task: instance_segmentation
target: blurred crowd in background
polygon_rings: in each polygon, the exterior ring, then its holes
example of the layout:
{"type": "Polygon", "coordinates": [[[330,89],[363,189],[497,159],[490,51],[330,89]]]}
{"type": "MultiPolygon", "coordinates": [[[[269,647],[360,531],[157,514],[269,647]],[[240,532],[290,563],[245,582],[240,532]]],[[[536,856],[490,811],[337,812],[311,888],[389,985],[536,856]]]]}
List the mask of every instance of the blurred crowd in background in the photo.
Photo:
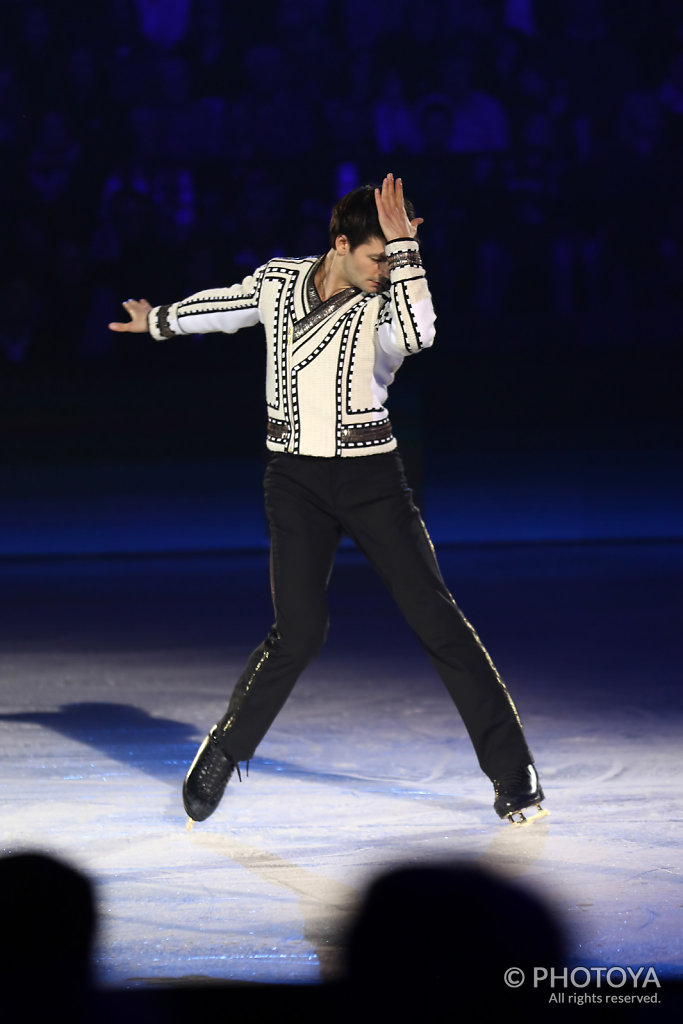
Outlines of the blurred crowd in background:
{"type": "Polygon", "coordinates": [[[121,299],[144,295],[153,303],[172,301],[200,288],[233,283],[273,254],[308,255],[324,251],[330,207],[338,195],[389,170],[402,177],[421,217],[424,257],[441,316],[547,329],[605,309],[593,343],[639,342],[645,315],[649,340],[667,339],[681,324],[680,294],[683,277],[683,9],[679,0],[394,0],[388,5],[355,0],[300,0],[240,5],[219,0],[109,0],[96,4],[55,4],[40,0],[5,0],[0,45],[0,196],[6,264],[1,279],[0,361],[20,367],[42,362],[116,358],[117,340],[103,325],[117,316],[121,299]]]}

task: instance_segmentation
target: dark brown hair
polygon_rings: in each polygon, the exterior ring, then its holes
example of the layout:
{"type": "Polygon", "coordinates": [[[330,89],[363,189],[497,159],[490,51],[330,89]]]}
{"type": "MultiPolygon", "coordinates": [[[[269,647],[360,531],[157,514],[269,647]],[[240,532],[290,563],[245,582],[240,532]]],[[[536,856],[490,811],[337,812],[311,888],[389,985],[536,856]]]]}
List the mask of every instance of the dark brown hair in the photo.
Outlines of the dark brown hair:
{"type": "MultiPolygon", "coordinates": [[[[333,249],[338,235],[345,235],[348,239],[352,250],[374,238],[384,238],[379,222],[375,198],[375,185],[367,184],[354,189],[338,200],[333,209],[330,224],[330,244],[333,249]]],[[[414,209],[410,200],[404,199],[405,208],[410,220],[414,217],[414,209]]]]}

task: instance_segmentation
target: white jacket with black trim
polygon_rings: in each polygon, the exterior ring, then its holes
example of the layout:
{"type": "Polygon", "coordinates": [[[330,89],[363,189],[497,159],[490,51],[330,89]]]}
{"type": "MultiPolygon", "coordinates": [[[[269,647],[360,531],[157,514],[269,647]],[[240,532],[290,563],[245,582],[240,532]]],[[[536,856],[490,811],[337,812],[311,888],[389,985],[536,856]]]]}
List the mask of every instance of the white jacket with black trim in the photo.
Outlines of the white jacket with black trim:
{"type": "Polygon", "coordinates": [[[322,303],[313,280],[322,256],[303,259],[274,258],[235,286],[199,292],[175,304],[155,307],[149,314],[149,331],[157,341],[178,335],[217,332],[233,333],[244,327],[263,323],[267,344],[266,396],[268,421],[267,446],[270,450],[317,457],[362,456],[391,450],[397,446],[385,406],[388,388],[405,357],[433,345],[435,316],[417,242],[401,238],[386,245],[390,276],[389,287],[381,293],[367,293],[351,287],[322,303]]]}

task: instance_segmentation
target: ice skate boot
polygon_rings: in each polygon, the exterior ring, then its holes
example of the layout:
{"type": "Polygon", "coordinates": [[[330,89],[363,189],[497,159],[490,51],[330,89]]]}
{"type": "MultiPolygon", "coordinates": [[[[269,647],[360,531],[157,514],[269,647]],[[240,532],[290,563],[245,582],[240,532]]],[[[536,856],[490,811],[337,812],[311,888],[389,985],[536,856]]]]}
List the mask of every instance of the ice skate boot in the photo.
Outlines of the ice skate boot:
{"type": "Polygon", "coordinates": [[[495,794],[494,809],[500,818],[506,818],[513,824],[525,824],[547,814],[540,805],[544,795],[534,765],[529,765],[506,773],[499,778],[493,780],[495,794]],[[537,812],[528,817],[523,813],[525,809],[533,806],[537,807],[537,812]]]}
{"type": "Polygon", "coordinates": [[[229,780],[235,769],[241,782],[241,776],[238,764],[221,750],[218,744],[218,735],[217,726],[213,727],[201,745],[183,783],[183,803],[189,817],[188,828],[196,821],[203,821],[215,811],[222,797],[229,780]]]}

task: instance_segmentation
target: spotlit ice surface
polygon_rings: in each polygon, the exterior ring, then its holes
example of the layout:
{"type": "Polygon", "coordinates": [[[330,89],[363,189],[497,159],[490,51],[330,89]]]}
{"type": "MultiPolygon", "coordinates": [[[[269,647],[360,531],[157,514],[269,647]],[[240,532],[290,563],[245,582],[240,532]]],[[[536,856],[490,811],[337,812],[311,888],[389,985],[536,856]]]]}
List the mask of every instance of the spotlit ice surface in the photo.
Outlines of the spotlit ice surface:
{"type": "Polygon", "coordinates": [[[187,831],[180,795],[181,781],[207,728],[216,720],[245,657],[270,625],[266,556],[247,556],[29,561],[4,564],[0,666],[2,677],[0,788],[3,852],[32,848],[64,857],[87,872],[96,885],[100,920],[96,965],[101,983],[124,986],[191,978],[307,982],[335,976],[344,929],[371,878],[393,865],[466,860],[491,868],[541,894],[567,927],[574,965],[656,965],[662,977],[682,974],[680,832],[683,814],[682,713],[679,691],[681,546],[655,545],[472,547],[441,553],[442,569],[461,607],[489,647],[519,706],[547,795],[548,816],[529,827],[513,828],[493,815],[492,788],[477,766],[463,727],[433,669],[361,558],[344,551],[331,581],[331,638],[320,659],[308,668],[240,784],[235,778],[215,816],[187,831]]]}

